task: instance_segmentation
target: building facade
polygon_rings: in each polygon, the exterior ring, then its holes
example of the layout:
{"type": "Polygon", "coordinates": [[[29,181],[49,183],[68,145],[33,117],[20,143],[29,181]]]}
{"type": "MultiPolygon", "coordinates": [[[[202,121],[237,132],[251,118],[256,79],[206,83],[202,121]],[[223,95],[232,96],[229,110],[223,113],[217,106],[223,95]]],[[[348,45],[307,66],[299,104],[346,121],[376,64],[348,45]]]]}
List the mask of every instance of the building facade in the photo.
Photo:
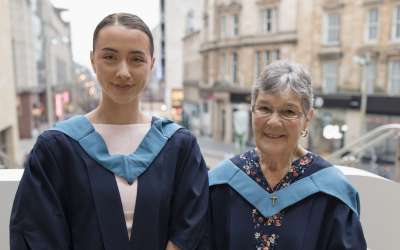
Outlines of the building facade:
{"type": "MultiPolygon", "coordinates": [[[[299,18],[297,52],[297,61],[306,67],[310,72],[314,81],[313,85],[316,98],[316,111],[310,127],[311,134],[309,144],[311,149],[318,149],[322,153],[329,153],[339,148],[347,142],[353,141],[365,133],[381,125],[391,123],[400,123],[400,82],[397,77],[400,73],[400,54],[399,50],[400,40],[400,1],[384,0],[337,0],[333,1],[313,0],[299,5],[298,12],[299,18]],[[344,130],[335,131],[337,140],[324,134],[324,130],[329,124],[341,129],[344,124],[344,130]],[[360,110],[363,89],[365,89],[367,103],[365,116],[360,110]]],[[[395,143],[393,138],[386,141],[382,146],[388,159],[394,157],[395,143]]]]}
{"type": "Polygon", "coordinates": [[[190,12],[193,20],[193,24],[201,24],[202,14],[202,1],[194,0],[161,0],[160,4],[161,14],[161,35],[162,61],[164,62],[162,66],[163,77],[165,80],[165,96],[164,100],[167,107],[168,118],[172,119],[176,122],[181,123],[182,121],[183,82],[183,72],[184,68],[183,63],[183,38],[185,37],[186,21],[190,12]]]}
{"type": "Polygon", "coordinates": [[[18,144],[18,127],[16,103],[16,98],[14,82],[13,58],[11,38],[10,7],[10,0],[0,0],[0,14],[3,18],[3,20],[0,24],[0,33],[2,34],[0,37],[0,52],[3,57],[0,68],[0,105],[1,109],[0,124],[0,168],[11,168],[19,166],[22,166],[19,155],[18,144]]]}
{"type": "MultiPolygon", "coordinates": [[[[297,30],[297,7],[298,1],[293,0],[271,1],[255,1],[206,0],[204,4],[204,10],[201,43],[202,68],[203,72],[199,87],[199,94],[201,101],[201,118],[210,120],[211,126],[204,134],[212,134],[213,138],[230,143],[234,139],[233,112],[243,107],[250,112],[250,94],[253,83],[258,77],[262,69],[272,61],[281,58],[296,58],[297,30]]],[[[252,142],[251,122],[249,118],[247,137],[252,142]]]]}
{"type": "MultiPolygon", "coordinates": [[[[195,102],[198,97],[199,122],[203,134],[211,135],[216,139],[231,143],[234,137],[233,114],[236,110],[246,107],[251,118],[250,105],[250,95],[251,87],[263,68],[274,60],[284,58],[303,64],[312,75],[315,98],[315,114],[310,126],[310,132],[307,138],[300,141],[303,146],[317,153],[324,155],[332,152],[378,126],[389,123],[400,123],[400,51],[400,0],[314,0],[306,1],[284,0],[203,0],[203,18],[199,34],[200,46],[200,61],[202,72],[198,85],[185,84],[185,93],[193,93],[183,100],[195,102]],[[360,111],[363,89],[365,89],[367,103],[365,113],[360,111]],[[208,122],[210,126],[202,126],[208,122]]],[[[394,155],[395,139],[389,139],[383,147],[388,158],[394,155]]],[[[248,143],[252,142],[251,122],[249,118],[248,143]]],[[[186,48],[193,42],[191,36],[184,39],[186,48]]],[[[193,57],[187,49],[183,58],[193,57]]]]}
{"type": "Polygon", "coordinates": [[[56,101],[55,98],[57,94],[65,96],[76,96],[73,92],[72,83],[76,80],[73,76],[74,64],[73,66],[70,38],[70,27],[68,23],[64,22],[61,18],[62,9],[55,9],[51,4],[49,0],[36,0],[30,1],[16,0],[9,3],[12,40],[12,49],[14,61],[15,81],[15,85],[17,92],[17,101],[20,138],[30,138],[36,136],[50,125],[62,117],[63,112],[56,111],[64,108],[64,103],[68,104],[71,99],[67,97],[68,103],[65,99],[56,101]],[[52,96],[47,100],[46,86],[49,86],[47,92],[52,96]],[[48,118],[49,110],[52,115],[48,118]],[[48,100],[53,100],[48,105],[48,100]]]}

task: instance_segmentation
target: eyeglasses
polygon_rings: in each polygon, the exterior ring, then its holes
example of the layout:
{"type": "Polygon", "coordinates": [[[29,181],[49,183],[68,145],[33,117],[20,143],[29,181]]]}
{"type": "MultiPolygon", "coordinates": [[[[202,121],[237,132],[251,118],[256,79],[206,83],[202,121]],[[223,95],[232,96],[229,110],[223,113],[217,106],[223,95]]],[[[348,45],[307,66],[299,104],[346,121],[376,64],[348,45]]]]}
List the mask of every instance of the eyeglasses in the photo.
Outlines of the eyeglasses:
{"type": "Polygon", "coordinates": [[[259,116],[263,117],[267,117],[271,116],[274,111],[275,110],[276,110],[281,118],[288,120],[294,120],[299,118],[304,114],[304,110],[303,113],[296,109],[291,108],[287,108],[277,109],[264,105],[256,105],[252,106],[252,112],[259,116]]]}

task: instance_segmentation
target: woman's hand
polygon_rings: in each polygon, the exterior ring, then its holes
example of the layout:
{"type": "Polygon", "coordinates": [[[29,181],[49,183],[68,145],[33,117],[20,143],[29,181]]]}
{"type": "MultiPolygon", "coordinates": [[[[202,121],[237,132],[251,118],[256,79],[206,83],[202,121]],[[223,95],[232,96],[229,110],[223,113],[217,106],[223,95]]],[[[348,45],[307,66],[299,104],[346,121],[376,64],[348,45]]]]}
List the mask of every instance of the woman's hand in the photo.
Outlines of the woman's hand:
{"type": "Polygon", "coordinates": [[[168,241],[168,243],[166,249],[167,250],[181,250],[181,248],[180,248],[173,243],[172,241],[168,241]]]}

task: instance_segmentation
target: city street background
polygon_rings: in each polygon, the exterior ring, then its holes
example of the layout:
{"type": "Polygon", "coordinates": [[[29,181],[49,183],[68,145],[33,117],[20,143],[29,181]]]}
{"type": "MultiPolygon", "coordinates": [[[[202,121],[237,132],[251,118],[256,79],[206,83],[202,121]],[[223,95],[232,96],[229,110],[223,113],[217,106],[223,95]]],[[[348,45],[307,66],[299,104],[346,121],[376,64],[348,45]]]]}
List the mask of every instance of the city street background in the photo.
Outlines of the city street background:
{"type": "Polygon", "coordinates": [[[89,53],[92,48],[92,34],[98,22],[109,13],[128,12],[138,15],[147,23],[153,33],[156,62],[146,87],[141,96],[141,110],[149,115],[170,119],[185,127],[198,137],[199,144],[209,167],[213,167],[220,161],[255,146],[252,132],[250,97],[251,87],[264,67],[274,60],[285,58],[300,63],[309,70],[313,80],[315,113],[309,127],[309,135],[299,141],[303,147],[326,158],[333,164],[357,167],[400,182],[399,144],[400,102],[400,5],[390,1],[370,2],[344,0],[330,3],[318,0],[303,2],[292,0],[275,1],[185,0],[168,1],[164,0],[138,1],[119,0],[101,3],[91,0],[78,1],[46,0],[1,0],[1,12],[6,20],[1,27],[1,49],[5,58],[0,65],[0,104],[2,108],[0,120],[0,168],[21,168],[38,135],[56,123],[89,112],[97,107],[101,99],[101,90],[90,64],[89,53]],[[238,126],[244,127],[244,134],[238,135],[238,126]]]}

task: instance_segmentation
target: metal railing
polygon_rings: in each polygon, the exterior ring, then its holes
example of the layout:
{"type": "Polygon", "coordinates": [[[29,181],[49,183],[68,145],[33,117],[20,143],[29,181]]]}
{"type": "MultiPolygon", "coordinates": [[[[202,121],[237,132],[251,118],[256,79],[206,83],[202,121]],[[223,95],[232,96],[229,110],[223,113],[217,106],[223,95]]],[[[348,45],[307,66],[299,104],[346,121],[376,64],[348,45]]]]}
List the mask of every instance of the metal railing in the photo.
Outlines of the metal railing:
{"type": "Polygon", "coordinates": [[[1,150],[0,151],[0,158],[4,159],[3,160],[3,166],[0,167],[3,168],[13,168],[18,169],[16,168],[21,168],[21,166],[15,162],[13,158],[8,155],[8,154],[1,150]]]}
{"type": "Polygon", "coordinates": [[[393,137],[397,140],[397,144],[395,162],[395,170],[394,179],[396,182],[400,182],[400,124],[387,124],[379,127],[369,132],[338,150],[333,153],[326,158],[327,161],[333,164],[338,164],[350,166],[355,168],[357,163],[361,163],[361,158],[364,152],[384,141],[389,138],[393,137]]]}

